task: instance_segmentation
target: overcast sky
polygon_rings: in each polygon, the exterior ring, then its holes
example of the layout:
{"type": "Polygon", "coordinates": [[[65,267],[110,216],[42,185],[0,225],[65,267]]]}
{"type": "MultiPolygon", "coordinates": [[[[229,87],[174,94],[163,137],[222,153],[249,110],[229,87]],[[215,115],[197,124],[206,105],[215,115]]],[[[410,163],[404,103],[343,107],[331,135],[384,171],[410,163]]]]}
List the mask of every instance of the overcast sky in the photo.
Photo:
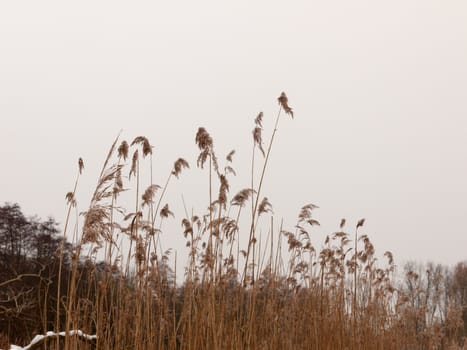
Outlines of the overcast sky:
{"type": "MultiPolygon", "coordinates": [[[[249,185],[253,120],[260,110],[265,112],[266,140],[278,109],[276,98],[285,90],[295,114],[294,120],[284,116],[281,120],[263,191],[273,204],[276,218],[292,228],[301,205],[311,202],[321,207],[315,214],[322,226],[313,232],[317,243],[337,228],[342,216],[353,226],[359,218],[367,218],[363,232],[369,234],[380,253],[391,249],[399,264],[407,260],[434,261],[450,264],[467,259],[467,7],[465,0],[325,1],[235,1],[104,2],[100,1],[2,1],[0,5],[0,202],[18,202],[27,215],[53,216],[62,224],[65,217],[65,193],[73,188],[78,157],[84,158],[86,170],[78,190],[80,210],[85,210],[107,151],[121,129],[121,138],[131,141],[135,136],[146,135],[154,146],[154,178],[162,185],[176,157],[185,157],[195,169],[197,150],[193,139],[199,126],[204,126],[212,134],[219,156],[236,148],[235,167],[238,174],[231,194],[249,185]]],[[[190,208],[201,211],[199,199],[207,193],[194,191],[207,185],[200,171],[191,170],[168,191],[172,207],[180,211],[181,193],[190,208]]],[[[163,237],[166,248],[172,245],[181,250],[181,231],[163,237]]]]}

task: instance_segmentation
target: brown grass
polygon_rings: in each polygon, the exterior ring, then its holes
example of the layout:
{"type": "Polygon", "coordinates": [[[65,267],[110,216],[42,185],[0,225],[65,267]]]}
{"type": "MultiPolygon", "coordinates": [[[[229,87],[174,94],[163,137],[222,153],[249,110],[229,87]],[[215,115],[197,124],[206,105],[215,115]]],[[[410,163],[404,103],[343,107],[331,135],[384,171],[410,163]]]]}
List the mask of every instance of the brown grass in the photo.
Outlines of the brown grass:
{"type": "MultiPolygon", "coordinates": [[[[187,264],[182,278],[174,267],[176,258],[171,250],[161,251],[162,221],[173,215],[168,204],[161,205],[172,176],[179,178],[189,165],[183,158],[177,159],[163,188],[152,183],[152,146],[146,137],[138,136],[130,145],[124,140],[117,149],[115,140],[106,159],[88,210],[86,211],[82,233],[76,240],[71,279],[65,301],[58,294],[56,331],[61,331],[60,310],[66,308],[66,330],[79,329],[89,334],[97,334],[97,349],[438,349],[463,343],[459,310],[453,306],[443,314],[447,318],[414,326],[420,315],[409,297],[395,285],[395,265],[392,253],[386,252],[387,262],[381,266],[377,264],[374,247],[369,237],[359,232],[364,229],[364,218],[355,224],[353,234],[345,230],[346,222],[343,218],[337,231],[327,236],[324,242],[311,241],[311,232],[319,223],[315,216],[316,204],[306,204],[299,211],[298,220],[291,230],[275,226],[271,203],[262,194],[262,186],[277,129],[284,112],[294,117],[287,96],[283,92],[278,99],[279,109],[267,149],[262,147],[263,113],[254,120],[251,188],[242,189],[230,198],[229,178],[236,173],[231,166],[233,151],[226,158],[227,165],[222,169],[215,153],[213,138],[204,127],[199,129],[194,139],[200,151],[196,164],[208,172],[210,202],[207,211],[198,215],[185,213],[184,217],[177,217],[187,244],[187,264]],[[128,210],[117,204],[123,188],[134,188],[135,201],[128,210]],[[103,250],[105,254],[104,266],[98,269],[95,263],[84,275],[78,267],[85,261],[94,261],[103,250]],[[149,166],[151,182],[140,195],[140,175],[145,164],[149,166]],[[255,148],[260,149],[263,163],[260,174],[255,174],[255,148]],[[244,210],[251,203],[251,218],[243,218],[244,210]],[[248,237],[245,248],[240,245],[239,234],[248,237]],[[130,150],[133,154],[131,164],[126,163],[130,150]],[[122,174],[129,174],[128,179],[122,178],[122,174]],[[144,156],[139,160],[139,150],[144,156]]],[[[90,348],[74,337],[66,336],[65,349],[90,348]]],[[[67,197],[71,209],[76,188],[67,197]]],[[[80,159],[78,178],[84,168],[80,159]]]]}

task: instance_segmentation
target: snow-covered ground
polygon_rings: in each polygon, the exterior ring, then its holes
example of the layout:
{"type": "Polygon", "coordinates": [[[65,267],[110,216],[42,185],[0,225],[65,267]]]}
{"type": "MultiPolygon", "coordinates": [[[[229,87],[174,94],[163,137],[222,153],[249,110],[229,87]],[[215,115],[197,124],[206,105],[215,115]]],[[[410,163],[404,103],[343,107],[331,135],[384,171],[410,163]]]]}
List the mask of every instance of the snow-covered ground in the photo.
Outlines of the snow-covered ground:
{"type": "MultiPolygon", "coordinates": [[[[42,343],[49,338],[57,337],[58,336],[65,337],[66,332],[61,332],[57,333],[49,331],[44,335],[37,335],[34,337],[29,345],[23,347],[15,345],[11,345],[9,350],[24,350],[33,349],[35,345],[38,345],[38,343],[42,343]]],[[[70,336],[77,336],[86,340],[90,341],[98,339],[96,335],[89,335],[85,333],[80,330],[71,330],[69,333],[70,336]]]]}

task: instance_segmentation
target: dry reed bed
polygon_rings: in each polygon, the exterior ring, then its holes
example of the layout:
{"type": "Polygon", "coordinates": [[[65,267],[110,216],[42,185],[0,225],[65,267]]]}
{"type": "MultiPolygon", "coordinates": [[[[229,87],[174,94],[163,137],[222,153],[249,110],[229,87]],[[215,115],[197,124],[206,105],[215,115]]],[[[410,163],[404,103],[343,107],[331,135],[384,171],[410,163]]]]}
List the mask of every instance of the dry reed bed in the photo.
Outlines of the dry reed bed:
{"type": "MultiPolygon", "coordinates": [[[[278,99],[279,110],[266,148],[263,143],[263,113],[254,119],[251,185],[231,196],[229,180],[234,175],[232,151],[221,163],[215,152],[213,139],[206,129],[200,127],[194,139],[200,152],[196,162],[209,179],[209,207],[204,215],[180,218],[181,230],[187,240],[188,262],[183,275],[183,284],[176,285],[177,277],[167,252],[160,252],[161,222],[173,214],[165,201],[166,189],[190,166],[185,159],[177,159],[163,187],[151,183],[142,189],[141,174],[145,165],[152,176],[152,146],[147,138],[139,136],[130,143],[115,140],[107,156],[89,207],[85,214],[82,234],[74,237],[75,248],[69,285],[66,291],[58,291],[55,323],[56,331],[80,329],[90,334],[97,334],[97,349],[439,349],[460,341],[458,316],[448,322],[431,324],[420,328],[412,327],[412,308],[393,283],[395,266],[392,254],[386,251],[387,264],[380,268],[376,263],[375,250],[368,236],[360,233],[365,222],[361,220],[348,230],[345,221],[323,242],[312,242],[309,231],[320,223],[312,215],[316,206],[312,204],[304,205],[292,230],[274,228],[270,203],[261,191],[280,119],[294,114],[283,92],[278,99]],[[133,188],[134,203],[127,209],[120,207],[119,196],[125,188],[133,188]],[[266,229],[267,237],[258,238],[260,216],[272,222],[266,229]],[[104,256],[104,264],[90,264],[88,269],[83,269],[83,261],[94,261],[98,253],[104,256]],[[241,247],[239,236],[248,237],[246,245],[241,247]],[[254,172],[258,162],[262,164],[259,175],[254,172]],[[250,224],[240,226],[240,216],[250,224]]],[[[84,166],[82,159],[73,191],[67,194],[69,213],[64,232],[65,238],[72,239],[69,228],[78,182],[84,166]]],[[[67,336],[63,348],[70,349],[93,347],[67,336]]]]}

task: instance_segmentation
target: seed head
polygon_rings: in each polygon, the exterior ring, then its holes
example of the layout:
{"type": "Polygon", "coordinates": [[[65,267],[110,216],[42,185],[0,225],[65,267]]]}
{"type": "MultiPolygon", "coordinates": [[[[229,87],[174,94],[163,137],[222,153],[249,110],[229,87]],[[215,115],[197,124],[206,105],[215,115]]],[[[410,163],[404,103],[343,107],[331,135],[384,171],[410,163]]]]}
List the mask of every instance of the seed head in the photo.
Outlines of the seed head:
{"type": "Polygon", "coordinates": [[[279,98],[278,97],[278,101],[281,107],[282,107],[286,114],[288,114],[293,118],[294,115],[293,114],[292,108],[289,107],[288,103],[288,99],[285,93],[286,92],[282,92],[279,98]]]}
{"type": "Polygon", "coordinates": [[[345,218],[342,218],[340,224],[340,229],[341,229],[345,226],[346,220],[345,218]]]}
{"type": "Polygon", "coordinates": [[[360,219],[357,224],[356,227],[357,228],[362,227],[364,225],[365,221],[364,217],[363,219],[360,219]]]}
{"type": "Polygon", "coordinates": [[[168,218],[168,217],[170,214],[173,218],[174,216],[173,211],[172,213],[169,209],[169,207],[167,203],[161,210],[160,212],[160,216],[163,218],[168,218]]]}
{"type": "Polygon", "coordinates": [[[131,144],[131,146],[138,144],[141,144],[142,146],[143,153],[143,157],[145,157],[149,154],[152,154],[152,147],[149,142],[147,138],[143,136],[139,136],[135,138],[131,144]]]}
{"type": "Polygon", "coordinates": [[[128,143],[126,141],[122,141],[122,142],[118,148],[118,157],[120,158],[124,157],[123,158],[125,162],[128,157],[129,146],[128,143]]]}
{"type": "Polygon", "coordinates": [[[136,174],[137,164],[139,156],[138,150],[135,150],[134,154],[133,155],[131,169],[129,175],[130,180],[131,178],[132,173],[134,175],[136,174]]]}
{"type": "Polygon", "coordinates": [[[262,214],[262,213],[271,212],[272,212],[272,206],[267,197],[264,197],[260,204],[259,203],[258,212],[258,216],[262,214]]]}
{"type": "Polygon", "coordinates": [[[80,157],[78,162],[79,168],[79,173],[82,174],[82,172],[84,169],[84,163],[82,158],[80,157]]]}
{"type": "Polygon", "coordinates": [[[174,168],[173,169],[172,174],[178,178],[183,168],[189,168],[189,163],[185,160],[183,158],[179,158],[174,164],[174,168]]]}
{"type": "Polygon", "coordinates": [[[263,112],[260,112],[255,119],[255,123],[257,127],[263,128],[262,124],[263,112]]]}

